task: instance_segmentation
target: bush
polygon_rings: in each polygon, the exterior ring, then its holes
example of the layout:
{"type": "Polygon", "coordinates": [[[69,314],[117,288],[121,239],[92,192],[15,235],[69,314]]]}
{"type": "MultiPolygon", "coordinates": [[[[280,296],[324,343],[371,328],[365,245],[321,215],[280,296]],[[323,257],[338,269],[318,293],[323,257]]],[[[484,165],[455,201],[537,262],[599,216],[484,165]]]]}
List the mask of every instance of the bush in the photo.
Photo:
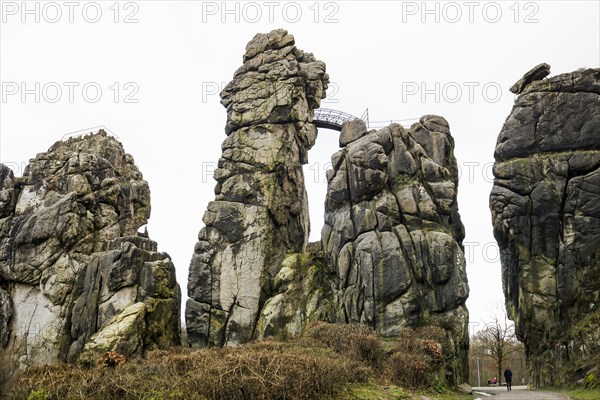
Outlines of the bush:
{"type": "Polygon", "coordinates": [[[315,322],[307,330],[306,336],[319,344],[340,354],[345,355],[356,361],[365,363],[371,367],[378,369],[382,368],[385,355],[383,348],[379,339],[371,329],[364,325],[354,324],[332,324],[321,322],[315,322]]]}
{"type": "Polygon", "coordinates": [[[390,357],[389,364],[389,371],[392,382],[400,386],[411,389],[416,389],[426,387],[428,386],[427,374],[431,371],[430,364],[424,355],[412,352],[396,352],[390,357]]]}
{"type": "Polygon", "coordinates": [[[422,348],[423,352],[432,358],[433,364],[438,365],[442,364],[444,360],[444,357],[441,344],[433,340],[429,339],[422,340],[422,348]]]}
{"type": "Polygon", "coordinates": [[[429,325],[428,326],[424,326],[416,328],[413,332],[413,336],[418,339],[425,340],[431,340],[441,344],[444,343],[446,336],[445,330],[437,326],[429,325]]]}
{"type": "Polygon", "coordinates": [[[152,351],[142,360],[126,360],[117,353],[107,353],[89,362],[89,368],[82,365],[59,365],[30,368],[14,379],[0,399],[56,400],[63,399],[165,400],[186,399],[290,399],[338,398],[349,388],[377,382],[388,385],[390,382],[409,389],[429,389],[440,390],[443,386],[438,376],[444,360],[441,344],[436,339],[444,338],[444,332],[433,328],[410,330],[398,338],[396,351],[388,357],[383,349],[381,340],[367,326],[315,323],[308,327],[304,339],[287,342],[264,340],[236,347],[195,350],[182,347],[152,351]]]}
{"type": "Polygon", "coordinates": [[[98,360],[98,365],[102,367],[110,368],[114,368],[122,365],[126,363],[127,359],[125,355],[110,351],[103,354],[98,360]]]}
{"type": "Polygon", "coordinates": [[[441,343],[445,337],[445,333],[443,329],[432,326],[425,327],[406,331],[399,337],[397,350],[390,358],[388,364],[388,374],[391,381],[396,384],[406,388],[414,389],[433,388],[439,391],[442,380],[440,379],[439,374],[444,361],[444,356],[441,343]]]}

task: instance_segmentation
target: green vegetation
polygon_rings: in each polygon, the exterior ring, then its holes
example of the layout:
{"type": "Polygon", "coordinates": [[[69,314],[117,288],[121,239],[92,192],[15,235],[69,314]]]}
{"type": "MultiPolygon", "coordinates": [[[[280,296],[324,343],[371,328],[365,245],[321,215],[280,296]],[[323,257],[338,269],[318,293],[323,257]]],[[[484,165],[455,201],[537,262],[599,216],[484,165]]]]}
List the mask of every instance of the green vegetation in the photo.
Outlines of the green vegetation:
{"type": "Polygon", "coordinates": [[[477,398],[477,396],[475,395],[469,395],[452,391],[446,391],[446,392],[439,394],[429,395],[431,394],[425,394],[425,396],[430,398],[433,400],[472,400],[477,398]]]}
{"type": "Polygon", "coordinates": [[[44,387],[39,389],[31,391],[28,397],[27,396],[27,400],[46,400],[50,398],[49,394],[45,391],[44,387]]]}
{"type": "Polygon", "coordinates": [[[340,400],[370,400],[374,399],[383,400],[421,400],[425,398],[433,400],[473,400],[478,396],[465,394],[445,389],[443,393],[437,393],[429,391],[424,391],[412,392],[397,386],[391,385],[363,384],[356,384],[350,386],[343,395],[340,396],[340,400]]]}
{"type": "Polygon", "coordinates": [[[574,388],[568,389],[552,387],[545,387],[539,390],[548,391],[562,393],[568,395],[573,400],[595,400],[600,399],[600,389],[596,389],[574,388]]]}
{"type": "Polygon", "coordinates": [[[353,385],[349,387],[343,399],[371,400],[372,399],[392,400],[401,399],[413,399],[413,393],[396,386],[382,386],[374,384],[363,384],[361,385],[353,385]]]}
{"type": "Polygon", "coordinates": [[[409,331],[397,341],[395,350],[391,353],[385,351],[381,340],[363,325],[345,325],[317,323],[311,325],[302,339],[286,341],[264,340],[237,347],[201,349],[175,348],[150,352],[145,359],[125,361],[124,357],[116,353],[105,354],[96,366],[58,365],[30,368],[10,383],[2,399],[73,399],[157,400],[176,399],[370,399],[397,399],[418,400],[423,395],[431,399],[448,400],[472,400],[474,396],[462,395],[448,389],[443,383],[443,355],[439,339],[443,337],[443,329],[429,327],[409,331]]]}
{"type": "Polygon", "coordinates": [[[573,400],[595,400],[600,399],[600,389],[575,389],[562,391],[560,392],[569,395],[573,400]]]}
{"type": "Polygon", "coordinates": [[[576,337],[582,335],[592,334],[600,325],[600,310],[596,310],[596,311],[589,314],[583,316],[571,329],[570,334],[572,337],[576,337]]]}

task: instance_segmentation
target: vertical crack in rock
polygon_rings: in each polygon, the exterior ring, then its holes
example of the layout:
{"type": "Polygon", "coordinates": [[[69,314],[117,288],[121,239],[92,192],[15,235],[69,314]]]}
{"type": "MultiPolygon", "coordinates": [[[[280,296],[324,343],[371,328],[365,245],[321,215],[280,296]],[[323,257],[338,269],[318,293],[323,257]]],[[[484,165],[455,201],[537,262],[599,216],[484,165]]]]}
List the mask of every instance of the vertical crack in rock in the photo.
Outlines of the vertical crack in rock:
{"type": "Polygon", "coordinates": [[[296,47],[293,36],[282,30],[275,30],[267,34],[258,34],[248,43],[242,65],[235,73],[233,79],[221,93],[221,102],[227,109],[226,138],[222,145],[222,154],[214,175],[217,182],[214,201],[210,202],[203,218],[205,226],[200,232],[189,270],[188,292],[189,298],[186,307],[186,323],[190,345],[194,347],[213,345],[232,345],[247,342],[253,337],[260,309],[271,294],[271,281],[279,271],[286,254],[304,252],[309,232],[308,208],[302,166],[307,160],[307,152],[316,140],[317,130],[312,123],[313,111],[324,97],[328,82],[324,63],[296,47]]]}
{"type": "Polygon", "coordinates": [[[15,178],[9,168],[0,165],[0,344],[22,366],[69,361],[82,357],[94,362],[97,353],[113,350],[132,356],[153,348],[164,348],[180,343],[180,293],[173,264],[167,254],[157,252],[156,243],[138,234],[138,229],[146,223],[150,213],[150,192],[131,156],[125,152],[118,141],[102,132],[58,142],[45,153],[38,154],[28,165],[22,178],[15,178]]]}
{"type": "Polygon", "coordinates": [[[582,379],[593,367],[592,357],[600,351],[600,312],[598,308],[600,295],[600,69],[584,69],[544,79],[550,67],[542,63],[527,73],[514,87],[519,96],[499,135],[495,151],[494,184],[490,197],[494,234],[500,249],[504,293],[510,318],[514,320],[518,338],[525,343],[529,370],[536,385],[558,384],[582,379]]]}

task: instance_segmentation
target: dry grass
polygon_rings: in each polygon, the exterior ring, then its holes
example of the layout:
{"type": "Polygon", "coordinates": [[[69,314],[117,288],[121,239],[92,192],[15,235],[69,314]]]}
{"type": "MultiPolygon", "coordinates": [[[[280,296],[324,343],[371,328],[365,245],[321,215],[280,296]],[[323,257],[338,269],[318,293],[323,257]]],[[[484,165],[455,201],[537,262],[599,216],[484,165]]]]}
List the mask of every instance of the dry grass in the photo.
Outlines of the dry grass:
{"type": "Polygon", "coordinates": [[[144,360],[130,360],[122,365],[118,354],[106,354],[92,368],[70,365],[61,365],[31,368],[12,382],[2,399],[54,400],[73,399],[154,400],[173,399],[290,399],[327,399],[344,398],[350,388],[365,385],[383,387],[390,382],[411,389],[431,388],[443,362],[442,352],[437,331],[410,331],[399,339],[396,351],[390,355],[383,350],[381,340],[366,326],[316,323],[309,327],[304,338],[288,342],[265,340],[237,347],[196,350],[181,347],[150,352],[144,360]]]}
{"type": "Polygon", "coordinates": [[[151,352],[145,360],[130,362],[115,368],[85,368],[67,365],[31,368],[13,383],[6,394],[7,399],[116,399],[120,400],[197,399],[298,399],[333,398],[342,390],[345,384],[368,381],[371,371],[355,361],[323,348],[301,346],[296,343],[286,343],[271,341],[263,341],[235,348],[195,350],[181,348],[151,352]]]}

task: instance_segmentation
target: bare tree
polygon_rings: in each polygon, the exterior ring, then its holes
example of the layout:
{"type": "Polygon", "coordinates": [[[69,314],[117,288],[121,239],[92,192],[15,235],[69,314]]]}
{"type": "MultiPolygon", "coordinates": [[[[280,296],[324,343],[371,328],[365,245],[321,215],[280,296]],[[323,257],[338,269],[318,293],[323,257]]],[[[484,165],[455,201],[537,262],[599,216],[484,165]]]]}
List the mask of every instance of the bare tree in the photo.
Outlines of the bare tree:
{"type": "Polygon", "coordinates": [[[514,331],[514,324],[508,321],[505,314],[503,322],[499,319],[497,313],[491,316],[492,322],[486,323],[484,328],[473,336],[473,340],[477,341],[479,346],[485,350],[485,354],[493,359],[496,364],[499,384],[502,382],[502,376],[503,366],[505,361],[509,355],[522,348],[516,338],[514,331]]]}

